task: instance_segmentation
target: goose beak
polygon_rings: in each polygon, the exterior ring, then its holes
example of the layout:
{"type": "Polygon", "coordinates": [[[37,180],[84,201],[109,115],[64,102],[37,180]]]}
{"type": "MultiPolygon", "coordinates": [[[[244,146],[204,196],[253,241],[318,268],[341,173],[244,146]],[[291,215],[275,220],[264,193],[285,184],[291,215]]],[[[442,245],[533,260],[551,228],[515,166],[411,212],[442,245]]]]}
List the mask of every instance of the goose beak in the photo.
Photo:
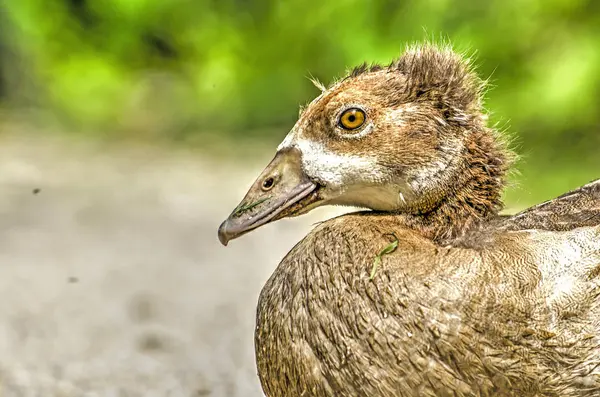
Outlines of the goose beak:
{"type": "Polygon", "coordinates": [[[254,183],[242,201],[219,227],[218,236],[221,243],[225,246],[231,240],[236,238],[261,226],[279,219],[300,214],[303,209],[319,200],[318,185],[309,179],[304,172],[301,165],[301,153],[295,148],[279,151],[271,162],[254,183]]]}

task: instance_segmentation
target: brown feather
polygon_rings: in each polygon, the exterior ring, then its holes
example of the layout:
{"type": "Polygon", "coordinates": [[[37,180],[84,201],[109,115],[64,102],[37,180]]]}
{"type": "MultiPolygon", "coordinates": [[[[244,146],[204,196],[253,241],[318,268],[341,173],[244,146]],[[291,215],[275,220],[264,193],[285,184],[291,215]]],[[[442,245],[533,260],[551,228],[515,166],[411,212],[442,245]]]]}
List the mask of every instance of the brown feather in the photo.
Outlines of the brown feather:
{"type": "Polygon", "coordinates": [[[399,396],[431,396],[568,397],[600,396],[600,180],[511,217],[497,215],[503,204],[500,197],[513,156],[495,130],[487,126],[481,103],[484,86],[467,61],[448,49],[427,45],[410,49],[387,68],[361,65],[309,106],[297,124],[300,138],[322,146],[332,153],[351,153],[357,158],[376,158],[371,170],[376,180],[368,172],[356,176],[365,186],[350,204],[374,207],[394,204],[368,196],[378,194],[371,186],[403,186],[406,196],[394,212],[380,210],[349,214],[321,223],[288,253],[267,282],[259,298],[255,339],[258,374],[267,397],[399,396]],[[335,113],[343,103],[367,103],[375,128],[365,139],[336,139],[335,113]],[[390,234],[397,240],[390,250],[390,234]]]}

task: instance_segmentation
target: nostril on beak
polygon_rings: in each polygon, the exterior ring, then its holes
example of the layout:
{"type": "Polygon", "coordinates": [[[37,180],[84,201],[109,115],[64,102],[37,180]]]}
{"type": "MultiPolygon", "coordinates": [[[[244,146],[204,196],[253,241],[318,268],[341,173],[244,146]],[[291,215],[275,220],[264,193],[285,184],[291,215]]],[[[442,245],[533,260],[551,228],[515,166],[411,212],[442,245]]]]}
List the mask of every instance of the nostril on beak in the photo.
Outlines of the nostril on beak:
{"type": "Polygon", "coordinates": [[[263,182],[261,187],[264,192],[271,190],[275,184],[275,180],[274,177],[267,177],[263,182]]]}

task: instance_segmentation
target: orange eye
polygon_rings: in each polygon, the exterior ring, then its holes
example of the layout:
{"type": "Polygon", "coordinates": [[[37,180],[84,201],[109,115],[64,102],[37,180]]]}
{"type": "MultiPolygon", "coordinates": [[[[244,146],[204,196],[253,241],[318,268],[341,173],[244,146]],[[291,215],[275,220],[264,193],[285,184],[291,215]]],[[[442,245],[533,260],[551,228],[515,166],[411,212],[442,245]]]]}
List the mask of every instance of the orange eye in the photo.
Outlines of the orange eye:
{"type": "Polygon", "coordinates": [[[352,130],[356,129],[360,127],[365,123],[366,115],[364,111],[358,108],[351,108],[344,111],[340,117],[339,123],[341,127],[348,130],[352,130]]]}

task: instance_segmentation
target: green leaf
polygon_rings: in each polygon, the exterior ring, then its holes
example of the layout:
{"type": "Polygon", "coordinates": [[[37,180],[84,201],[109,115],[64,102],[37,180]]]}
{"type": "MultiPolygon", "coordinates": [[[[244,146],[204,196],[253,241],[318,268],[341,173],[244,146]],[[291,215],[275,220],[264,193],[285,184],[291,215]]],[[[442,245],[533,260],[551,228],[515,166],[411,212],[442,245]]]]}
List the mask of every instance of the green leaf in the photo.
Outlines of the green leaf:
{"type": "Polygon", "coordinates": [[[240,204],[235,210],[233,214],[235,216],[236,216],[248,211],[253,208],[269,199],[269,197],[265,197],[265,198],[259,200],[253,203],[247,204],[240,204]]]}
{"type": "Polygon", "coordinates": [[[381,262],[381,257],[378,255],[377,255],[374,260],[373,266],[370,274],[370,278],[368,279],[372,280],[374,277],[378,267],[381,262]]]}
{"type": "Polygon", "coordinates": [[[379,255],[383,255],[388,254],[394,252],[397,248],[399,243],[397,239],[391,243],[382,250],[379,254],[379,255]]]}
{"type": "Polygon", "coordinates": [[[382,260],[382,256],[385,255],[392,253],[397,249],[399,241],[398,241],[397,237],[393,234],[390,235],[393,236],[395,240],[393,241],[385,247],[376,255],[370,275],[370,279],[371,281],[374,277],[376,273],[378,266],[381,264],[382,260]]]}

